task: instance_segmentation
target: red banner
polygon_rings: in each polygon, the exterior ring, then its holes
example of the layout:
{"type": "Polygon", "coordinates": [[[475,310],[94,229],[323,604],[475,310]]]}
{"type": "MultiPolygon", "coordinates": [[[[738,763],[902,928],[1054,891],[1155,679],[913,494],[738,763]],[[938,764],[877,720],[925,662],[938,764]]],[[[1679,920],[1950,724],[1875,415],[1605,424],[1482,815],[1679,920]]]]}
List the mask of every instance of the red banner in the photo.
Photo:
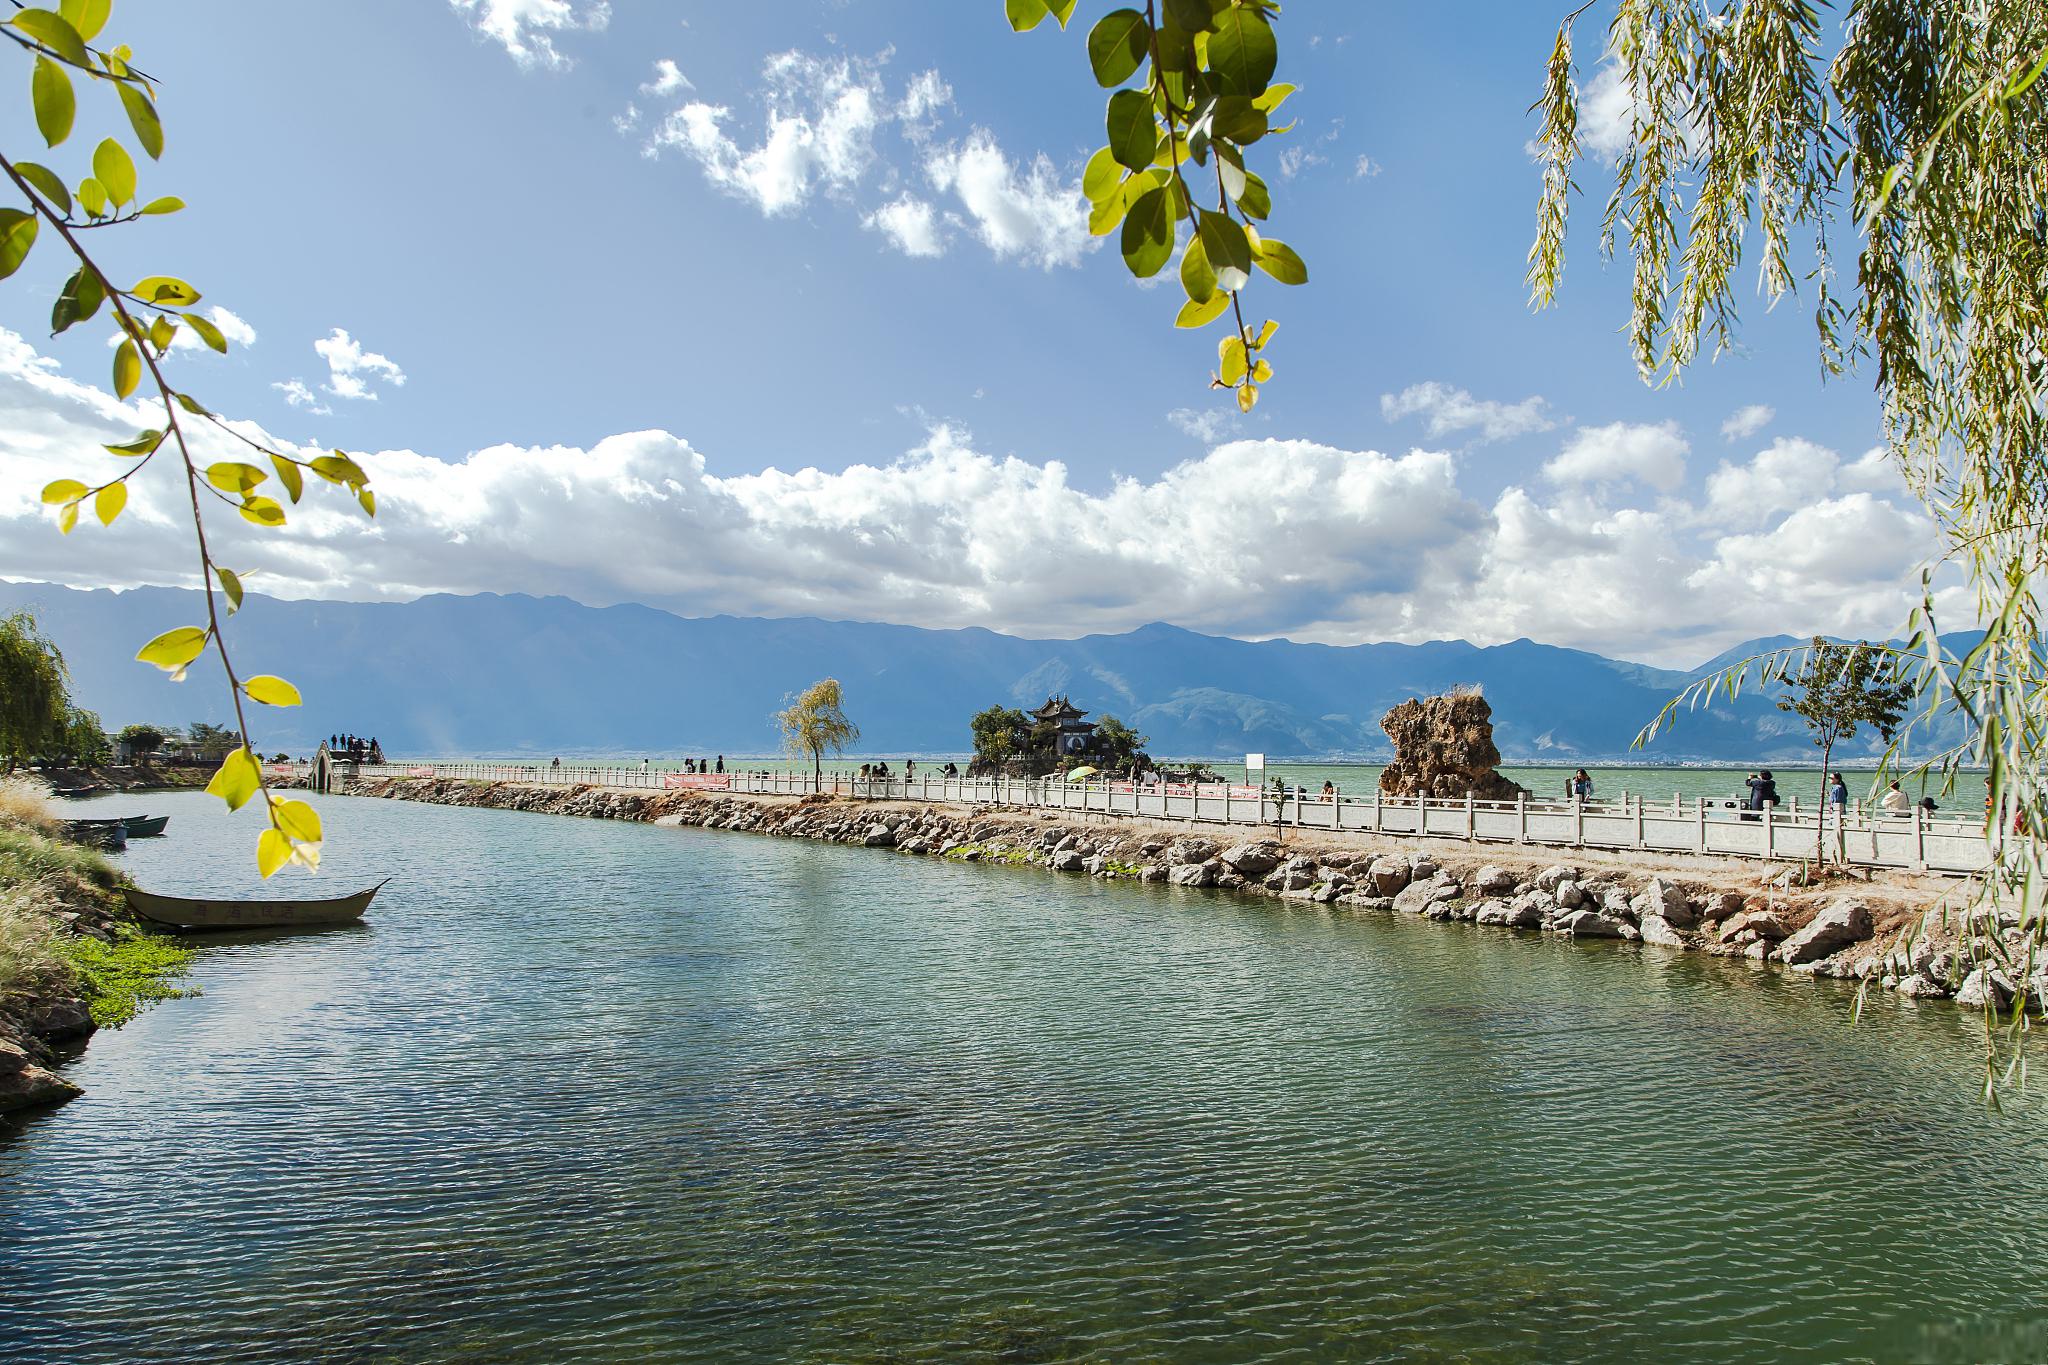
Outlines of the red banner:
{"type": "Polygon", "coordinates": [[[433,766],[422,765],[409,768],[407,776],[417,778],[431,778],[436,776],[436,770],[433,766]]]}
{"type": "Polygon", "coordinates": [[[670,789],[713,790],[730,790],[730,774],[702,774],[670,773],[663,776],[663,787],[670,789]]]}

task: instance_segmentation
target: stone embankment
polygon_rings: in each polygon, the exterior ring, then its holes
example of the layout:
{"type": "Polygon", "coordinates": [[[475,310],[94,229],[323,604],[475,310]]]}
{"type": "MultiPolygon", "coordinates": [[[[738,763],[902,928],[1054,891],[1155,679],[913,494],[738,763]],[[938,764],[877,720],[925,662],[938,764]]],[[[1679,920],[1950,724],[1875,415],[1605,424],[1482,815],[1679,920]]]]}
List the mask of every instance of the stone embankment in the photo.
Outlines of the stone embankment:
{"type": "Polygon", "coordinates": [[[1201,828],[1058,819],[1055,813],[808,797],[721,796],[427,779],[376,779],[351,786],[349,795],[740,831],[894,850],[898,853],[1040,868],[1058,873],[1215,889],[1325,905],[1342,912],[1403,914],[1589,939],[1622,940],[1733,957],[1822,978],[1866,980],[1914,998],[1955,997],[1960,1004],[2005,1006],[2022,987],[2036,1003],[2048,992],[2048,965],[2022,983],[1988,964],[2017,942],[2017,928],[1961,905],[1932,905],[1941,890],[1910,878],[1797,885],[1797,873],[1781,867],[1676,859],[1653,865],[1640,855],[1572,850],[1573,862],[1556,861],[1557,850],[1467,847],[1435,841],[1293,833],[1286,839],[1210,838],[1201,828]]]}

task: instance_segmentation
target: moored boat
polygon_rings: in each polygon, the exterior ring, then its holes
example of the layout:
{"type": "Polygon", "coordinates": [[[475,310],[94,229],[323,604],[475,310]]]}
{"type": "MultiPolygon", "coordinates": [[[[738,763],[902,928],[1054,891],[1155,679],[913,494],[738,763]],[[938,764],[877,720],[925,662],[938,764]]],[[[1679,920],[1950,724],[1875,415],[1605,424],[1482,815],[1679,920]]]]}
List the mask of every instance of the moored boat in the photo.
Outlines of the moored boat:
{"type": "Polygon", "coordinates": [[[127,836],[131,838],[160,836],[164,833],[169,817],[165,815],[127,818],[124,822],[127,828],[127,836]]]}
{"type": "Polygon", "coordinates": [[[344,897],[315,900],[192,898],[161,895],[130,886],[123,890],[130,909],[139,916],[168,927],[183,929],[247,929],[314,927],[358,922],[384,882],[344,897]]]}
{"type": "Polygon", "coordinates": [[[120,819],[106,820],[69,820],[63,823],[62,830],[65,836],[75,842],[99,849],[117,851],[125,848],[128,831],[126,822],[120,819]]]}

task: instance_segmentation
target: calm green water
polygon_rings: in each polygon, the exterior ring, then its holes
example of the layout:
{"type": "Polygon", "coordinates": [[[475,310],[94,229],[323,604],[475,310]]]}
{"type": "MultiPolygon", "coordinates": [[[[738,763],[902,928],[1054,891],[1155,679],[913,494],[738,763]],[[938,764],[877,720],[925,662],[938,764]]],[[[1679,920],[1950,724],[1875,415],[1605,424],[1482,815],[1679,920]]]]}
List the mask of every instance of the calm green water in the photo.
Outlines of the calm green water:
{"type": "MultiPolygon", "coordinates": [[[[71,1071],[88,1096],[0,1135],[0,1357],[25,1360],[741,1360],[2038,1359],[2048,1352],[2048,1311],[2036,1273],[2048,1220],[2048,1138],[2039,1106],[1995,1120],[1973,1106],[1971,1031],[1952,1010],[1885,1000],[1854,1029],[1842,994],[1721,960],[1301,908],[730,834],[337,799],[321,802],[334,844],[322,891],[393,876],[363,929],[210,946],[197,967],[203,998],[170,1002],[95,1043],[71,1071]]],[[[150,797],[172,834],[126,855],[144,884],[173,891],[248,879],[250,829],[196,796],[150,797]]]]}

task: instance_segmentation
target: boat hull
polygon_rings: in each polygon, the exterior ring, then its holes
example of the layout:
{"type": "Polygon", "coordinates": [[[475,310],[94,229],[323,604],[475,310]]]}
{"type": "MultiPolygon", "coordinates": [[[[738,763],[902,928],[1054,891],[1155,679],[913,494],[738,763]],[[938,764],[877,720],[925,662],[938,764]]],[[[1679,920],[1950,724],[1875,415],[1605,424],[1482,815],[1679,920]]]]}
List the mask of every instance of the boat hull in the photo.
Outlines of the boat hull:
{"type": "Polygon", "coordinates": [[[129,886],[124,892],[131,911],[162,926],[180,929],[227,929],[306,928],[359,922],[383,883],[345,897],[322,900],[242,900],[164,896],[129,886]]]}

